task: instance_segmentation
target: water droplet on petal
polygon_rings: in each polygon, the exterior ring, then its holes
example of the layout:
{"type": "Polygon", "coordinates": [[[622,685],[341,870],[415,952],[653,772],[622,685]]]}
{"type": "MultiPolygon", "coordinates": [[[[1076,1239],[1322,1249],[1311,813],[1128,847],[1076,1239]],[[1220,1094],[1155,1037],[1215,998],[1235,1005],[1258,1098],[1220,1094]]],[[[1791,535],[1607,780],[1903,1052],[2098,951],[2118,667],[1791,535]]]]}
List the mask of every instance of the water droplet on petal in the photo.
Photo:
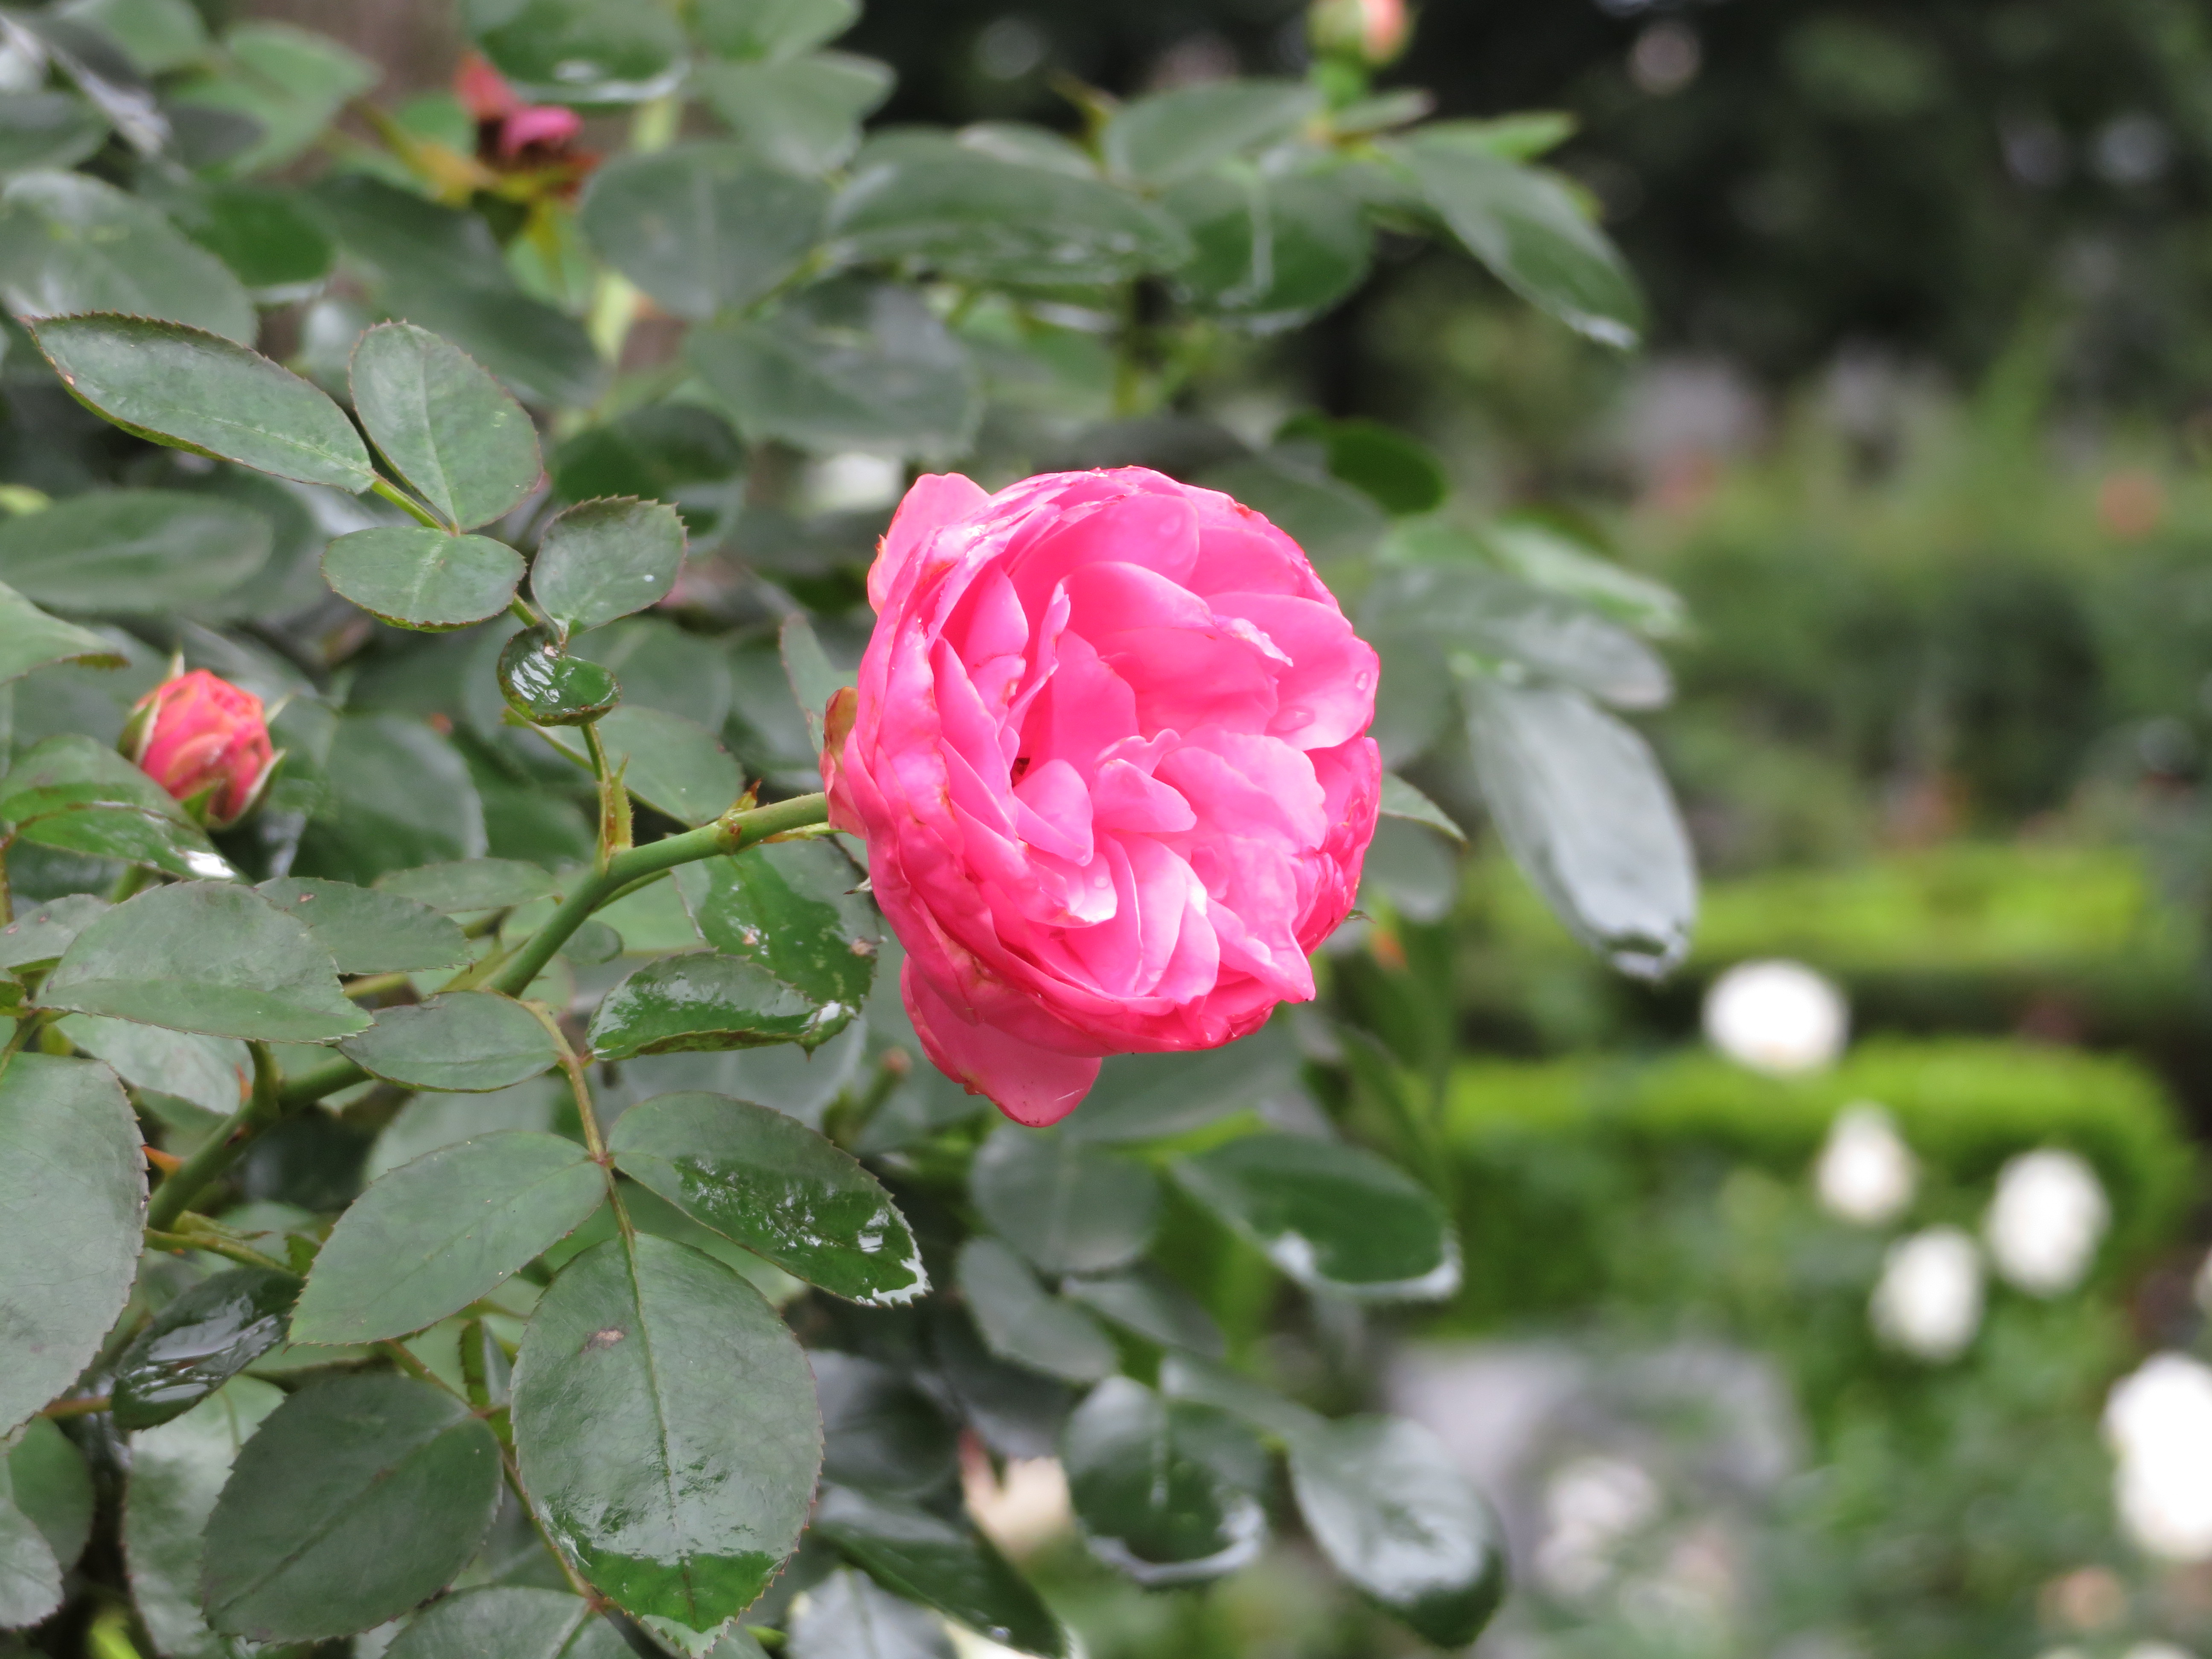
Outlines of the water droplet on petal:
{"type": "Polygon", "coordinates": [[[1373,677],[1369,672],[1362,671],[1355,675],[1353,683],[1356,692],[1366,693],[1372,685],[1373,677]]]}

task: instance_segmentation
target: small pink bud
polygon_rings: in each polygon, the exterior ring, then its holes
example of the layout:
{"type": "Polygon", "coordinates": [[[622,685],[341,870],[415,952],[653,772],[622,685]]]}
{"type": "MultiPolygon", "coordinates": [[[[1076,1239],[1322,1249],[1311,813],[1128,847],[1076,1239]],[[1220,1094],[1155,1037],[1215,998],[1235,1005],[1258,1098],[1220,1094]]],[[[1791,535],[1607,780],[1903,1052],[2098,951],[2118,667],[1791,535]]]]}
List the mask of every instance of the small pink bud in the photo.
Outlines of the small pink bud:
{"type": "Polygon", "coordinates": [[[511,160],[532,145],[556,151],[576,137],[582,129],[582,120],[574,110],[557,106],[525,106],[512,112],[501,124],[497,145],[502,159],[511,160]]]}
{"type": "Polygon", "coordinates": [[[1370,67],[1381,67],[1401,56],[1410,39],[1413,22],[1404,0],[1315,0],[1310,14],[1310,27],[1315,48],[1325,54],[1358,58],[1370,67]]]}
{"type": "Polygon", "coordinates": [[[137,703],[124,738],[125,752],[173,799],[195,805],[211,827],[224,828],[246,815],[264,785],[276,760],[260,699],[203,669],[165,681],[137,703]]]}
{"type": "Polygon", "coordinates": [[[453,90],[472,119],[480,123],[501,120],[521,108],[521,102],[501,75],[483,56],[471,52],[465,56],[455,73],[453,90]]]}

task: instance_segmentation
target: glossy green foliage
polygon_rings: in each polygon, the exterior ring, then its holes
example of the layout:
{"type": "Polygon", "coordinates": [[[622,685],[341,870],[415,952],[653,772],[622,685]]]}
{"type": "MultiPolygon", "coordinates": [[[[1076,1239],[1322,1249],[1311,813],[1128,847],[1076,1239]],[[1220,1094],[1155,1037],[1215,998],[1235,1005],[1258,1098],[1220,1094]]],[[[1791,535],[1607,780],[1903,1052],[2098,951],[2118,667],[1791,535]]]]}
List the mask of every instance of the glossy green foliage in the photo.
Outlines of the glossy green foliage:
{"type": "Polygon", "coordinates": [[[520,860],[478,859],[422,864],[378,878],[375,890],[417,902],[438,912],[450,915],[504,909],[550,896],[555,890],[551,877],[544,870],[520,860]]]}
{"type": "Polygon", "coordinates": [[[483,1297],[589,1218],[606,1199],[605,1177],[580,1146],[550,1134],[519,1132],[490,1134],[434,1151],[382,1176],[347,1211],[318,1255],[293,1322],[294,1340],[334,1346],[374,1341],[418,1331],[483,1297]]]}
{"type": "Polygon", "coordinates": [[[339,988],[334,959],[305,925],[250,890],[222,883],[196,881],[154,889],[102,914],[73,939],[40,991],[44,1006],[217,1036],[284,1042],[329,1042],[368,1029],[371,1019],[346,1000],[339,988]]]}
{"type": "Polygon", "coordinates": [[[380,1011],[370,1028],[341,1042],[340,1051],[371,1074],[409,1086],[464,1092],[483,1092],[507,1087],[550,1070],[559,1060],[553,1038],[534,1014],[511,999],[483,991],[459,991],[380,1011]]]}
{"type": "Polygon", "coordinates": [[[355,408],[379,453],[447,524],[460,531],[502,517],[517,507],[536,486],[544,473],[536,432],[525,411],[494,378],[450,343],[410,324],[392,322],[368,331],[355,348],[349,374],[355,408]]]}
{"type": "Polygon", "coordinates": [[[1459,1249],[1450,1223],[1436,1197],[1395,1165],[1364,1149],[1282,1134],[1248,1136],[1172,1165],[1173,1176],[1187,1193],[1256,1245],[1287,1275],[1316,1291],[1367,1300],[1434,1300],[1449,1295],[1459,1283],[1459,1249]]]}
{"type": "Polygon", "coordinates": [[[64,1572],[76,1565],[89,1540],[94,1522],[95,1492],[82,1451],[52,1419],[39,1419],[23,1426],[4,1459],[13,1506],[33,1524],[64,1572]]]}
{"type": "Polygon", "coordinates": [[[1164,1398],[1133,1379],[1111,1376],[1096,1388],[1068,1421],[1060,1449],[1075,1510],[1092,1553],[1147,1585],[1165,1585],[1216,1577],[1254,1559],[1266,1538],[1267,1521],[1260,1499],[1267,1479],[1267,1457],[1253,1433],[1224,1413],[1206,1406],[1164,1398]]]}
{"type": "Polygon", "coordinates": [[[111,643],[90,630],[46,614],[11,587],[0,583],[0,682],[13,680],[40,666],[73,661],[92,666],[123,666],[125,659],[111,643]]]}
{"type": "Polygon", "coordinates": [[[47,320],[36,330],[40,346],[74,396],[118,425],[151,440],[298,481],[360,492],[374,478],[361,439],[339,409],[314,386],[234,342],[178,324],[155,323],[139,316],[74,316],[47,320]]]}
{"type": "Polygon", "coordinates": [[[387,623],[426,631],[447,631],[484,621],[507,610],[525,573],[524,561],[511,547],[489,538],[412,526],[389,526],[357,531],[332,541],[324,556],[321,570],[333,591],[387,623]]]}
{"type": "Polygon", "coordinates": [[[618,1659],[629,1651],[621,1635],[583,1600],[566,1591],[494,1584],[446,1596],[409,1622],[387,1651],[404,1659],[477,1659],[494,1652],[507,1659],[618,1659]]]}
{"type": "Polygon", "coordinates": [[[207,1526],[204,1557],[204,1607],[215,1630],[258,1641],[313,1640],[362,1631],[403,1613],[447,1584],[473,1554],[491,1522],[500,1488],[499,1447],[490,1430],[460,1401],[425,1383],[392,1375],[352,1375],[319,1382],[288,1398],[242,1449],[207,1526]]]}
{"type": "Polygon", "coordinates": [[[467,960],[467,941],[459,927],[431,907],[394,893],[380,892],[349,884],[308,878],[283,877],[262,883],[255,889],[263,897],[306,924],[317,943],[331,951],[340,974],[362,975],[455,967],[467,960]]]}
{"type": "MultiPolygon", "coordinates": [[[[712,821],[732,805],[744,786],[741,769],[715,735],[694,720],[632,702],[611,712],[598,723],[610,767],[620,769],[630,794],[680,823],[696,825],[712,821]]],[[[546,738],[580,763],[586,754],[581,738],[572,730],[556,727],[544,732],[546,738]]]]}
{"type": "Polygon", "coordinates": [[[530,723],[540,726],[570,726],[590,722],[610,712],[621,700],[621,688],[613,672],[589,659],[566,653],[555,633],[550,629],[532,628],[519,631],[502,649],[497,667],[501,690],[509,707],[530,723]]]}
{"type": "Polygon", "coordinates": [[[703,1632],[751,1604],[797,1543],[811,1502],[822,1455],[821,1429],[804,1354],[773,1309],[731,1269],[702,1253],[658,1237],[623,1236],[594,1247],[569,1263],[538,1306],[525,1336],[514,1380],[514,1428],[524,1485],[549,1533],[592,1585],[634,1615],[659,1615],[703,1632]]]}
{"type": "Polygon", "coordinates": [[[682,70],[683,38],[673,20],[661,11],[604,0],[463,0],[461,18],[483,51],[526,96],[597,104],[635,102],[667,92],[682,70]]]}
{"type": "Polygon", "coordinates": [[[974,1237],[961,1247],[955,1277],[984,1342],[993,1354],[1009,1363],[1070,1382],[1094,1382],[1112,1373],[1118,1358],[1109,1339],[1082,1310],[1049,1294],[1039,1285],[1029,1267],[1002,1243],[987,1237],[974,1237]]]}
{"type": "Polygon", "coordinates": [[[222,343],[249,340],[257,328],[254,310],[244,289],[216,256],[187,240],[157,209],[85,173],[26,172],[0,185],[0,301],[19,318],[44,319],[82,313],[117,313],[100,321],[107,329],[120,328],[125,317],[205,332],[210,356],[222,343]]]}
{"type": "Polygon", "coordinates": [[[617,1167],[710,1229],[756,1252],[804,1280],[854,1301],[885,1307],[910,1302],[927,1291],[927,1279],[913,1235],[878,1181],[851,1157],[779,1111],[726,1097],[702,1093],[677,1093],[657,1097],[623,1114],[609,1139],[617,1167]]]}
{"type": "Polygon", "coordinates": [[[738,857],[706,860],[681,869],[678,880],[699,933],[719,952],[756,964],[817,1011],[809,1046],[836,1035],[858,1012],[871,990],[878,948],[879,926],[873,905],[857,893],[860,874],[835,845],[817,841],[766,845],[738,857]]]}
{"type": "Polygon", "coordinates": [[[1036,1593],[973,1526],[950,1520],[907,1502],[834,1487],[824,1495],[815,1524],[822,1534],[878,1583],[915,1601],[928,1605],[997,1644],[1041,1659],[1066,1659],[1070,1649],[1066,1632],[1036,1593]]]}
{"type": "Polygon", "coordinates": [[[16,837],[38,845],[142,864],[180,878],[228,878],[234,872],[180,806],[148,777],[116,752],[85,737],[64,732],[34,747],[0,782],[0,819],[11,823],[16,837]]]}
{"type": "Polygon", "coordinates": [[[840,1569],[808,1594],[791,1632],[789,1647],[794,1659],[953,1659],[954,1650],[942,1627],[922,1609],[876,1588],[866,1575],[840,1569]]]}
{"type": "Polygon", "coordinates": [[[588,501],[564,511],[547,527],[532,571],[532,592],[538,604],[565,629],[577,631],[595,628],[656,604],[668,593],[682,565],[685,540],[682,521],[673,509],[659,503],[617,499],[588,501]]]}
{"type": "Polygon", "coordinates": [[[141,1431],[168,1422],[201,1403],[240,1370],[285,1340],[287,1321],[301,1287],[296,1276],[273,1269],[243,1267],[218,1273],[166,1304],[118,1359],[111,1392],[117,1427],[141,1431]]]}
{"type": "MultiPolygon", "coordinates": [[[[640,969],[608,994],[593,1017],[589,1031],[593,1052],[604,1060],[618,1060],[659,1054],[739,1048],[789,1042],[816,1048],[836,1033],[825,1026],[832,1017],[825,1008],[749,960],[709,951],[666,956],[640,969]]],[[[837,1027],[846,1023],[850,1012],[839,1008],[835,1017],[837,1027]]]]}
{"type": "Polygon", "coordinates": [[[1043,1273],[1096,1273],[1127,1267],[1145,1251],[1158,1222],[1162,1200],[1157,1178],[1140,1164],[1048,1130],[1035,1130],[1008,1123],[999,1127],[977,1155],[969,1174],[970,1196],[987,1223],[1043,1273]]]}
{"type": "Polygon", "coordinates": [[[112,1072],[96,1063],[27,1053],[15,1054],[0,1072],[0,1251],[13,1266],[0,1279],[0,1328],[10,1359],[0,1370],[0,1423],[12,1429],[70,1385],[94,1353],[128,1297],[137,1262],[146,1188],[137,1121],[112,1072]]]}

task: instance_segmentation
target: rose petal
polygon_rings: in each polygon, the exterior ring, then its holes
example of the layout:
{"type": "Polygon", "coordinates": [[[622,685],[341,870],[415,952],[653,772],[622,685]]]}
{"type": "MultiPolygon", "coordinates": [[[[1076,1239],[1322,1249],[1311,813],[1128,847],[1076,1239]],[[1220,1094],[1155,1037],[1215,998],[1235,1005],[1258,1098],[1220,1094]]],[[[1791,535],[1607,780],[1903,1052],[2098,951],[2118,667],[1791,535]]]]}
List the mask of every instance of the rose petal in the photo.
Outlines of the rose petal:
{"type": "Polygon", "coordinates": [[[1034,1127],[1059,1121],[1078,1106],[1097,1079],[1101,1060],[1060,1053],[1020,1041],[1005,1032],[967,1021],[915,969],[910,957],[902,972],[902,1001],[929,1058],[944,1073],[990,1100],[1014,1120],[1034,1127]]]}

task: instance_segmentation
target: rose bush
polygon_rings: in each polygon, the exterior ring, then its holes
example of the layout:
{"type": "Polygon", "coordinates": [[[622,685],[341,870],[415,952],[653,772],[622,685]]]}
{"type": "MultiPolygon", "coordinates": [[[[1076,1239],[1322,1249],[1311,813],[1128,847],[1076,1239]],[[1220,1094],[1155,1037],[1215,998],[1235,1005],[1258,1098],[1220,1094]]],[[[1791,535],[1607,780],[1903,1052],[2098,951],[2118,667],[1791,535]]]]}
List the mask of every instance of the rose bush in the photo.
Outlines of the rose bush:
{"type": "Polygon", "coordinates": [[[1370,725],[1379,665],[1291,538],[1229,497],[1136,468],[1034,477],[991,496],[961,476],[924,477],[904,499],[868,577],[878,622],[861,664],[849,731],[823,755],[832,823],[866,841],[873,891],[907,951],[901,991],[920,1039],[939,1067],[1025,1124],[1050,1124],[1076,1108],[1108,1054],[1211,1048],[1252,1033],[1279,1002],[1312,998],[1309,957],[1350,912],[1378,812],[1381,765],[1370,725]]]}

